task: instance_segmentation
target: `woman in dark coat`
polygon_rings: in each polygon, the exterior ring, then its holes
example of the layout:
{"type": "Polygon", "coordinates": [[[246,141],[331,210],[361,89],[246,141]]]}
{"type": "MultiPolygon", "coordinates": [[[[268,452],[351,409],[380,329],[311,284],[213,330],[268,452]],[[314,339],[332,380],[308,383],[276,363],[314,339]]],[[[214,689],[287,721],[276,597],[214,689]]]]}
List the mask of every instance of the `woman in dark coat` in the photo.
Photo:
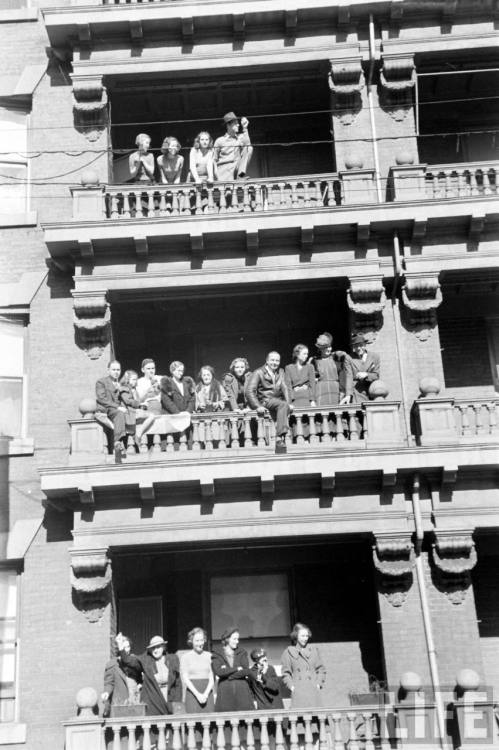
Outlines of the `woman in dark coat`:
{"type": "Polygon", "coordinates": [[[316,384],[315,371],[313,365],[307,362],[309,353],[308,347],[303,344],[298,344],[294,347],[292,355],[293,363],[286,366],[285,371],[285,380],[293,406],[299,408],[307,408],[316,406],[316,384]]]}
{"type": "Polygon", "coordinates": [[[267,654],[263,648],[258,648],[251,651],[250,657],[254,663],[251,669],[253,676],[251,686],[257,710],[283,709],[283,703],[280,691],[280,687],[279,678],[273,666],[269,664],[267,654]]]}
{"type": "Polygon", "coordinates": [[[249,684],[252,677],[251,670],[249,669],[248,654],[243,648],[239,647],[239,631],[236,627],[225,630],[221,637],[221,647],[212,651],[212,667],[214,674],[218,679],[217,696],[215,704],[215,711],[245,711],[254,710],[253,698],[249,684]]]}
{"type": "MultiPolygon", "coordinates": [[[[119,656],[112,659],[106,663],[104,675],[104,688],[101,698],[104,705],[103,716],[109,716],[111,712],[111,706],[130,704],[137,704],[140,700],[141,670],[137,666],[128,666],[124,664],[122,658],[119,656]]],[[[130,639],[125,636],[121,636],[121,640],[122,650],[130,655],[131,649],[130,639]]]]}
{"type": "Polygon", "coordinates": [[[143,684],[141,695],[141,702],[146,703],[146,715],[161,715],[173,713],[173,702],[181,702],[182,692],[180,677],[179,661],[177,655],[165,653],[167,642],[160,636],[152,637],[144,654],[137,656],[125,653],[121,648],[121,633],[116,639],[123,664],[139,668],[142,674],[143,684]]]}
{"type": "Polygon", "coordinates": [[[223,383],[230,405],[231,411],[249,411],[250,408],[246,398],[246,387],[251,376],[248,360],[246,358],[238,357],[232,361],[228,372],[223,376],[223,383]]]}

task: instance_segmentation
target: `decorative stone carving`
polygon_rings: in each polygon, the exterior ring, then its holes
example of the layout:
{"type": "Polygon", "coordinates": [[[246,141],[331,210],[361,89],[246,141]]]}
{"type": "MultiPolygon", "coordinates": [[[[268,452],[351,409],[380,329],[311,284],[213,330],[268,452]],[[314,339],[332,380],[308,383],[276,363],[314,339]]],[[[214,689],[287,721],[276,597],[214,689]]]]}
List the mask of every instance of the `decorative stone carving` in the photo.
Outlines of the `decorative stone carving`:
{"type": "Polygon", "coordinates": [[[406,275],[404,284],[402,288],[402,300],[409,314],[409,325],[413,333],[421,340],[427,340],[436,326],[436,310],[442,302],[442,293],[437,274],[410,276],[406,275]]]}
{"type": "Polygon", "coordinates": [[[373,559],[375,567],[378,572],[379,589],[393,607],[400,607],[405,601],[413,581],[414,551],[409,535],[387,534],[376,535],[373,547],[373,559]]]}
{"type": "Polygon", "coordinates": [[[96,141],[108,124],[108,102],[107,91],[102,82],[102,76],[80,76],[72,77],[73,83],[73,111],[75,128],[91,142],[96,141]]]}
{"type": "Polygon", "coordinates": [[[101,293],[81,294],[73,293],[74,305],[73,320],[75,328],[75,337],[78,345],[86,352],[90,359],[98,359],[101,355],[109,340],[110,316],[110,306],[106,299],[106,292],[101,293]]]}
{"type": "Polygon", "coordinates": [[[382,104],[394,120],[401,121],[406,117],[412,106],[412,91],[416,83],[416,72],[413,56],[403,53],[383,54],[383,63],[380,73],[380,81],[382,96],[382,104]]]}
{"type": "Polygon", "coordinates": [[[111,584],[112,578],[111,563],[107,555],[107,549],[78,551],[74,550],[71,553],[71,571],[70,575],[73,592],[73,600],[76,606],[90,622],[98,622],[111,599],[111,584]]]}
{"type": "Polygon", "coordinates": [[[361,63],[361,55],[335,60],[330,60],[331,70],[328,77],[330,89],[333,93],[333,114],[338,117],[342,125],[349,125],[354,121],[361,109],[362,105],[360,93],[364,87],[364,78],[361,63]]]}
{"type": "Polygon", "coordinates": [[[439,589],[443,591],[452,604],[458,605],[464,602],[467,591],[471,584],[471,578],[470,573],[477,561],[477,555],[471,532],[461,532],[453,530],[445,532],[434,531],[435,541],[432,545],[432,554],[435,567],[435,582],[439,589]]]}
{"type": "Polygon", "coordinates": [[[386,303],[386,294],[380,277],[371,277],[354,278],[350,280],[350,286],[347,292],[347,302],[353,316],[353,330],[364,334],[369,344],[375,340],[377,331],[381,328],[383,321],[382,313],[386,303]]]}

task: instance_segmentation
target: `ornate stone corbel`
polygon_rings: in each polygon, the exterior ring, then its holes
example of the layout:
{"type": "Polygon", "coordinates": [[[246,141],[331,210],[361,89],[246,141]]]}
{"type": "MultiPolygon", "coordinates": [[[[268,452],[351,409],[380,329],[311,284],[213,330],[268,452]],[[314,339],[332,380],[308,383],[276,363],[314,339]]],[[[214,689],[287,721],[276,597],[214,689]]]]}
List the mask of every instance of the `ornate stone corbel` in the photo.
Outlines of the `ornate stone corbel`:
{"type": "Polygon", "coordinates": [[[437,274],[431,274],[412,276],[405,275],[405,282],[402,288],[402,301],[409,314],[409,324],[413,333],[421,340],[428,340],[437,323],[436,312],[442,301],[442,293],[437,274]]]}
{"type": "Polygon", "coordinates": [[[405,53],[383,54],[383,63],[380,73],[380,82],[383,95],[383,105],[393,119],[399,121],[404,119],[412,106],[412,91],[416,83],[416,72],[413,56],[405,53]]]}
{"type": "Polygon", "coordinates": [[[102,82],[102,76],[72,76],[73,86],[73,111],[75,128],[84,135],[90,141],[96,141],[108,124],[108,101],[107,92],[102,82]]]}
{"type": "Polygon", "coordinates": [[[438,588],[443,591],[452,604],[458,605],[464,602],[467,591],[471,584],[471,577],[470,573],[477,561],[477,555],[471,532],[467,531],[452,530],[444,532],[434,531],[435,541],[432,545],[432,553],[434,566],[435,582],[438,588]]]}
{"type": "Polygon", "coordinates": [[[373,561],[378,574],[379,590],[385,596],[392,606],[399,607],[404,603],[413,581],[414,551],[412,543],[408,534],[377,534],[373,548],[373,561]]]}
{"type": "Polygon", "coordinates": [[[71,565],[70,578],[73,591],[73,601],[76,606],[90,622],[98,622],[101,618],[106,607],[110,603],[112,574],[111,563],[107,553],[107,549],[99,549],[95,550],[71,551],[71,565]]]}
{"type": "Polygon", "coordinates": [[[92,293],[86,294],[73,292],[74,301],[73,310],[73,321],[75,329],[75,336],[77,344],[86,352],[90,359],[98,359],[101,355],[109,340],[110,316],[110,306],[106,299],[106,291],[99,293],[92,293]]]}
{"type": "Polygon", "coordinates": [[[333,114],[345,125],[349,125],[354,121],[362,106],[361,92],[364,87],[364,77],[361,64],[361,55],[357,55],[337,60],[330,59],[331,70],[328,77],[330,89],[333,93],[333,114]]]}
{"type": "Polygon", "coordinates": [[[381,328],[383,321],[382,312],[385,306],[386,300],[386,294],[382,282],[381,277],[371,277],[354,278],[350,280],[350,286],[347,292],[347,300],[348,306],[353,315],[353,330],[364,334],[369,343],[375,340],[377,331],[381,328]]]}

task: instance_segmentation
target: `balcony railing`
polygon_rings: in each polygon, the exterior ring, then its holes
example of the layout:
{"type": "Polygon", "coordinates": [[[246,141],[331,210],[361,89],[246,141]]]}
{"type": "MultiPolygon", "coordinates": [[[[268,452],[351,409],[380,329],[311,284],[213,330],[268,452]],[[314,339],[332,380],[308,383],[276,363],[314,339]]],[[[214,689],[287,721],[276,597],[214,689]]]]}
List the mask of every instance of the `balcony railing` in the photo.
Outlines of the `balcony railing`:
{"type": "Polygon", "coordinates": [[[416,401],[414,407],[416,419],[417,440],[423,445],[454,444],[499,442],[499,397],[458,399],[437,396],[421,398],[416,401]]]}
{"type": "Polygon", "coordinates": [[[399,166],[391,168],[389,177],[390,197],[396,201],[427,200],[436,200],[469,197],[484,197],[498,194],[499,178],[499,162],[495,161],[473,162],[453,164],[431,165],[412,164],[399,166]]]}

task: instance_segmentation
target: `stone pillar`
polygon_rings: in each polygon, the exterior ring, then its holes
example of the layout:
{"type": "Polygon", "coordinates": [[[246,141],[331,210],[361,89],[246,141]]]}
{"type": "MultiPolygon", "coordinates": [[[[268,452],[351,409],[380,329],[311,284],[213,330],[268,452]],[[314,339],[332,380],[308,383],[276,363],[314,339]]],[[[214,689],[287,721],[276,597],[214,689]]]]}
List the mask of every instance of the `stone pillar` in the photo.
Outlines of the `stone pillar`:
{"type": "Polygon", "coordinates": [[[73,591],[73,600],[76,607],[82,612],[89,622],[96,623],[102,618],[105,609],[111,602],[112,593],[111,589],[112,577],[111,563],[107,548],[100,549],[80,550],[71,549],[71,583],[73,591]]]}
{"type": "Polygon", "coordinates": [[[373,548],[373,561],[377,572],[376,579],[378,594],[380,621],[387,681],[391,690],[398,690],[400,675],[405,672],[418,672],[425,684],[429,684],[430,675],[423,619],[418,588],[415,582],[414,561],[414,550],[409,531],[376,533],[373,548]]]}
{"type": "Polygon", "coordinates": [[[110,321],[111,317],[110,306],[106,299],[106,290],[98,292],[81,292],[73,291],[74,307],[73,319],[75,330],[75,337],[77,345],[86,352],[90,359],[99,359],[109,341],[110,335],[110,321]]]}

